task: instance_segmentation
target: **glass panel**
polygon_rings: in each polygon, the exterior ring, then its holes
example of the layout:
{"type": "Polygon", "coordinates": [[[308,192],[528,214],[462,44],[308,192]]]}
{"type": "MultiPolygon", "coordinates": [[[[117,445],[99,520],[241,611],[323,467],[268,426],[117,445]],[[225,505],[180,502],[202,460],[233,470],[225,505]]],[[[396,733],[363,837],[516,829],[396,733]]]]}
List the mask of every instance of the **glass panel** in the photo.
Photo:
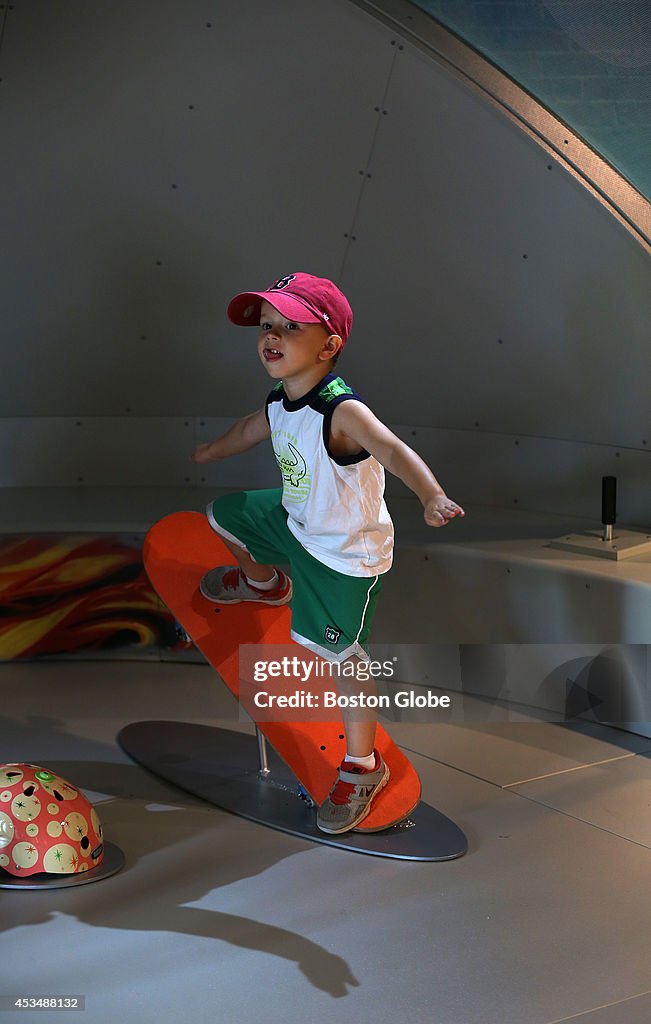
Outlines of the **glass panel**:
{"type": "Polygon", "coordinates": [[[417,4],[494,63],[572,128],[644,195],[651,199],[651,0],[416,0],[417,4]]]}

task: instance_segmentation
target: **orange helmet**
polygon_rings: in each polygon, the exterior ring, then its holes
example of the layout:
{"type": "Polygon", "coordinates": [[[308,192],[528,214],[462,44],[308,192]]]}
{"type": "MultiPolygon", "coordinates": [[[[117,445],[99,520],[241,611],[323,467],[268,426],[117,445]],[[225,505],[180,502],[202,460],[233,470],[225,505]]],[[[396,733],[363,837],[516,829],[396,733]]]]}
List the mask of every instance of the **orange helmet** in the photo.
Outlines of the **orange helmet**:
{"type": "Polygon", "coordinates": [[[11,874],[20,877],[42,872],[71,874],[86,871],[98,865],[104,857],[101,822],[93,806],[76,788],[55,773],[37,765],[19,763],[15,764],[0,764],[0,867],[11,874]]]}

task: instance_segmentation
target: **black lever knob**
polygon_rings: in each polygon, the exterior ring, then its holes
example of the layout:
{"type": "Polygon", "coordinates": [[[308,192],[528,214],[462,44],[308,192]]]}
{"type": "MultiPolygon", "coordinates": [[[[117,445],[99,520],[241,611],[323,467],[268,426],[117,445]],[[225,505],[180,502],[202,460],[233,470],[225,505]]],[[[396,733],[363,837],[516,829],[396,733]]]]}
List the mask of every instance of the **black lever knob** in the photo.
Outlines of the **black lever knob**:
{"type": "Polygon", "coordinates": [[[616,477],[612,476],[606,476],[602,478],[602,523],[605,525],[613,525],[616,521],[616,477]]]}

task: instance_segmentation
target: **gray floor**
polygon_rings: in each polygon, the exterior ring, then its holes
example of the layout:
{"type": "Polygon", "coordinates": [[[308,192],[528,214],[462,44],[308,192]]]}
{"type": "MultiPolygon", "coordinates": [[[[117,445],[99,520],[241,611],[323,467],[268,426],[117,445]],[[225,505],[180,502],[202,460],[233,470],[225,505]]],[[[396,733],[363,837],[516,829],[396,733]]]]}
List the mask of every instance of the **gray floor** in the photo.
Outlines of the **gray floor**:
{"type": "MultiPolygon", "coordinates": [[[[121,873],[107,880],[62,891],[0,891],[3,942],[1,994],[83,994],[92,1022],[272,1022],[450,1024],[647,1024],[651,1017],[651,970],[647,949],[651,925],[651,759],[651,740],[596,725],[563,726],[491,708],[488,715],[465,716],[469,724],[392,722],[388,727],[422,774],[424,798],[455,820],[469,836],[470,851],[463,859],[439,864],[380,860],[309,843],[226,814],[159,781],[129,760],[115,743],[116,733],[128,722],[156,718],[211,723],[248,731],[232,698],[204,664],[80,662],[0,665],[2,760],[39,762],[79,784],[98,808],[108,838],[125,850],[127,864],[121,873]]],[[[32,1011],[6,1019],[43,1020],[43,1013],[32,1011]]],[[[79,1014],[57,1012],[56,1020],[80,1020],[79,1014]]]]}

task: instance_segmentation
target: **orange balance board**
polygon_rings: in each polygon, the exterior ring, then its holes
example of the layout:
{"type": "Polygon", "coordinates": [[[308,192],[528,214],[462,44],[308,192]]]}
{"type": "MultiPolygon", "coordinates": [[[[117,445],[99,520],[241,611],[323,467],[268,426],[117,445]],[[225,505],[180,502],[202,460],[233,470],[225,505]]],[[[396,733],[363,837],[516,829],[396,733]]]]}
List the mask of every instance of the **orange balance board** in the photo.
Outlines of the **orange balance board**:
{"type": "MultiPolygon", "coordinates": [[[[289,606],[269,607],[247,602],[231,605],[217,605],[205,599],[198,590],[202,576],[216,566],[235,564],[232,555],[210,526],[206,516],[196,512],[179,512],[168,516],[153,526],[147,535],[144,546],[144,566],[154,589],[238,700],[240,692],[240,644],[292,644],[298,655],[310,653],[290,639],[291,612],[289,606]]],[[[341,721],[271,722],[259,721],[258,728],[293,772],[317,805],[327,797],[345,752],[344,728],[341,721]]],[[[421,784],[414,767],[378,723],[376,744],[390,770],[390,781],[374,800],[372,810],[356,830],[372,832],[388,828],[408,816],[420,800],[421,784]]]]}

